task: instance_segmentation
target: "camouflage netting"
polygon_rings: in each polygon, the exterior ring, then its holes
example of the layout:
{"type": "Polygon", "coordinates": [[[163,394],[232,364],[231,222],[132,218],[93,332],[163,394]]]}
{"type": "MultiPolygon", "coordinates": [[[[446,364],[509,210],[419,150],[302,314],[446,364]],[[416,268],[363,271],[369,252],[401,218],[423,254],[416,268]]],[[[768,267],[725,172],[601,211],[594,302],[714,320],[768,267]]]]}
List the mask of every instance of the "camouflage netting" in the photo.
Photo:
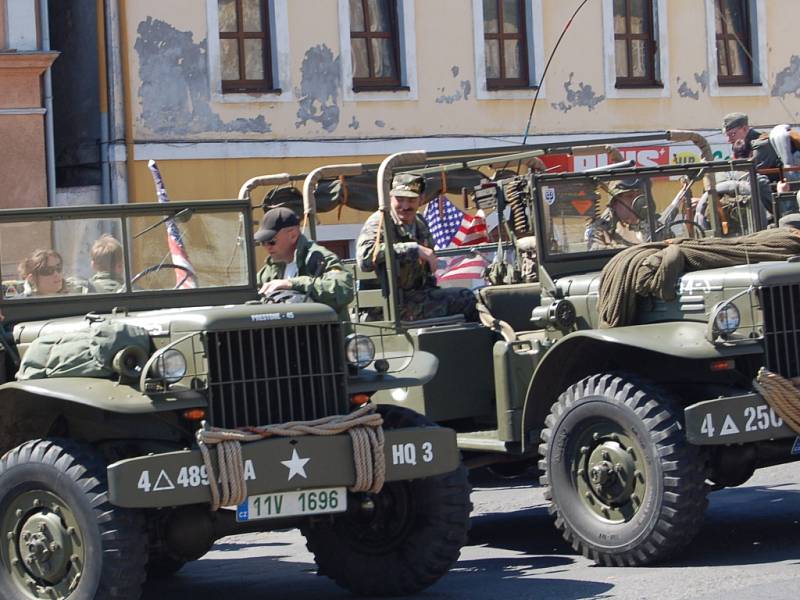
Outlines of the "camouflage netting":
{"type": "Polygon", "coordinates": [[[635,315],[637,296],[654,296],[668,301],[674,299],[677,282],[682,274],[692,271],[783,259],[800,254],[800,237],[791,230],[781,228],[762,231],[738,238],[680,239],[644,244],[624,250],[611,259],[604,268],[601,276],[598,307],[601,327],[613,327],[631,324],[635,315]]]}
{"type": "MultiPolygon", "coordinates": [[[[377,192],[376,173],[372,172],[344,179],[344,186],[339,179],[321,181],[314,192],[317,213],[322,213],[331,211],[342,205],[359,211],[370,212],[377,210],[377,192]]],[[[481,180],[488,177],[475,169],[457,169],[446,173],[444,179],[440,173],[425,175],[426,184],[424,202],[436,197],[443,188],[452,193],[460,193],[462,188],[471,189],[479,184],[481,180]]],[[[303,215],[303,205],[302,192],[296,188],[290,187],[274,188],[267,193],[262,201],[262,208],[267,209],[274,206],[286,206],[299,215],[303,215]]]]}

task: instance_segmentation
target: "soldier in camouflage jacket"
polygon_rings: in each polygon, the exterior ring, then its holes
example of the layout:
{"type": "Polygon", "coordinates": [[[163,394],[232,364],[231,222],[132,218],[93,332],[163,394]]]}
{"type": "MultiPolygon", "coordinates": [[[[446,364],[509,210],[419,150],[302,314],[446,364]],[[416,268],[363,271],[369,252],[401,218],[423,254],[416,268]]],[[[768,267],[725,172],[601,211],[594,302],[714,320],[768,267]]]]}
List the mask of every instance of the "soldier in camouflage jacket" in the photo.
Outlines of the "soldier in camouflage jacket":
{"type": "MultiPolygon", "coordinates": [[[[477,321],[476,300],[471,290],[460,288],[438,288],[434,274],[437,260],[433,250],[434,242],[427,224],[421,215],[417,214],[421,194],[424,190],[424,181],[422,177],[409,174],[400,174],[394,178],[391,192],[392,220],[385,225],[393,228],[395,242],[393,247],[397,260],[397,284],[399,289],[400,319],[408,321],[459,314],[463,314],[467,320],[477,321]]],[[[375,246],[381,224],[381,212],[372,213],[364,225],[357,241],[357,259],[360,269],[368,272],[377,270],[380,276],[385,276],[385,245],[382,241],[376,250],[375,246]]]]}

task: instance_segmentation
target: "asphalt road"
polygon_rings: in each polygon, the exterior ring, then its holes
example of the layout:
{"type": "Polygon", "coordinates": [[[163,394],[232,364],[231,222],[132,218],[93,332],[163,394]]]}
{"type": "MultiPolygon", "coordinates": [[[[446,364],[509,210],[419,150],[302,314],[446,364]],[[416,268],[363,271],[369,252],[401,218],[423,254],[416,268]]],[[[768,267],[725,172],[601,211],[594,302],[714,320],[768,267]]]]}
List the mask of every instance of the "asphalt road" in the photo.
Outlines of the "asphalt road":
{"type": "MultiPolygon", "coordinates": [[[[475,477],[473,497],[474,509],[469,545],[462,550],[461,558],[448,575],[415,598],[424,600],[539,599],[573,600],[595,598],[645,599],[774,600],[800,598],[800,463],[760,471],[743,487],[712,492],[705,524],[694,542],[674,560],[657,567],[619,569],[598,567],[574,552],[553,528],[540,489],[515,481],[496,480],[482,473],[475,477]]],[[[325,578],[316,576],[313,560],[296,529],[272,533],[235,536],[223,539],[202,559],[190,564],[168,580],[147,584],[145,600],[277,599],[306,600],[353,597],[325,578]]]]}

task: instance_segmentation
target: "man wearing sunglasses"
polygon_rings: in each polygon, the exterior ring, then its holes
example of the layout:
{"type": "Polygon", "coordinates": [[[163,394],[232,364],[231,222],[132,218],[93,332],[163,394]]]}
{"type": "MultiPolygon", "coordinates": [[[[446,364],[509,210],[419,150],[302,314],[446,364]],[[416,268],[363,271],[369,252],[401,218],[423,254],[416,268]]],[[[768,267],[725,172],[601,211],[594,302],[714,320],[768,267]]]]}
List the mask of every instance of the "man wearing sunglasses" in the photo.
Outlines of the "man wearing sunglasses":
{"type": "Polygon", "coordinates": [[[261,286],[259,293],[266,295],[282,290],[289,290],[306,294],[311,300],[331,306],[343,321],[349,320],[347,307],[354,297],[353,275],[343,267],[339,259],[333,252],[308,240],[300,231],[298,217],[289,208],[279,207],[268,210],[263,217],[261,225],[254,235],[255,242],[264,247],[268,255],[257,277],[261,286]]]}

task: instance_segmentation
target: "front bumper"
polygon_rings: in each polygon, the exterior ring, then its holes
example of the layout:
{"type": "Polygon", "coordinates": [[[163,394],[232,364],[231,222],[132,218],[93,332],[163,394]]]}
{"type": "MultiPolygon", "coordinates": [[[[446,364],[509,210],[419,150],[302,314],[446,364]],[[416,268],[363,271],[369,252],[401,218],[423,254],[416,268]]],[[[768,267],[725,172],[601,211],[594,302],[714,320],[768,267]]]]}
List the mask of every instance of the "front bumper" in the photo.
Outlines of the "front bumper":
{"type": "Polygon", "coordinates": [[[724,397],[699,402],[686,408],[684,412],[687,438],[690,443],[697,445],[728,445],[795,437],[796,433],[782,421],[772,408],[768,406],[762,397],[755,392],[733,397],[724,397]]]}
{"type": "MultiPolygon", "coordinates": [[[[260,494],[292,490],[354,485],[356,479],[351,438],[346,434],[332,436],[310,436],[271,438],[241,445],[248,494],[260,494]]],[[[157,508],[211,502],[211,494],[200,450],[186,450],[126,459],[109,465],[107,470],[110,502],[116,506],[132,508],[157,508]]],[[[460,461],[455,432],[451,429],[434,427],[385,430],[386,481],[418,479],[450,472],[458,468],[460,461]]],[[[211,454],[216,467],[216,451],[212,449],[211,454]]]]}

